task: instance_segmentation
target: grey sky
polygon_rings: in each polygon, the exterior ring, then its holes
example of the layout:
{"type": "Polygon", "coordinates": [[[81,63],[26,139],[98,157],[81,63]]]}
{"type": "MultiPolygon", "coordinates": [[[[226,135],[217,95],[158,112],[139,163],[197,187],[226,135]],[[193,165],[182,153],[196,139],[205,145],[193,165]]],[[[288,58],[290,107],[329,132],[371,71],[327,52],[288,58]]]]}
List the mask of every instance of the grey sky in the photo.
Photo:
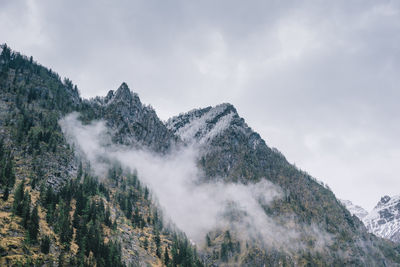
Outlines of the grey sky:
{"type": "Polygon", "coordinates": [[[397,103],[400,98],[400,4],[394,1],[190,1],[36,1],[0,0],[0,41],[27,55],[31,55],[39,62],[72,79],[84,97],[103,95],[110,89],[116,89],[123,80],[141,97],[142,101],[153,106],[162,119],[195,108],[226,102],[234,104],[250,126],[261,134],[268,144],[281,150],[289,160],[330,186],[339,198],[348,199],[370,210],[382,196],[400,194],[400,110],[397,103]]]}

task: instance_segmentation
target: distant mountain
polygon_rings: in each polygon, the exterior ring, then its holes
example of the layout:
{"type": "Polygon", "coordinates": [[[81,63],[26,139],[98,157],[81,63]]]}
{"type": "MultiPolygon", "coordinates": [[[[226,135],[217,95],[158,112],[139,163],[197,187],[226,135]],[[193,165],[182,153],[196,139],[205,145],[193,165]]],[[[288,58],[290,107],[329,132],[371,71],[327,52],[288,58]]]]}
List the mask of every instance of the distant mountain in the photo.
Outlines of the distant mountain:
{"type": "Polygon", "coordinates": [[[361,220],[363,220],[368,214],[368,212],[360,206],[353,204],[351,201],[347,200],[340,200],[343,205],[349,210],[351,214],[356,216],[361,220]]]}
{"type": "MultiPolygon", "coordinates": [[[[345,208],[330,190],[308,174],[289,163],[279,151],[268,146],[261,136],[249,127],[233,105],[225,104],[193,110],[169,119],[167,123],[162,122],[150,106],[143,105],[138,96],[124,83],[115,91],[111,91],[105,96],[87,100],[80,97],[78,88],[68,79],[61,79],[59,75],[3,45],[0,59],[0,266],[185,266],[400,266],[400,251],[396,244],[368,233],[364,225],[345,208]],[[60,122],[72,113],[79,114],[79,129],[103,120],[111,136],[113,146],[129,150],[142,149],[156,155],[160,161],[170,156],[169,152],[194,146],[196,153],[196,168],[200,169],[203,180],[196,182],[193,194],[201,188],[211,189],[216,199],[228,188],[233,188],[232,194],[238,195],[238,203],[226,202],[227,209],[221,216],[243,224],[244,228],[236,228],[232,225],[219,225],[204,236],[204,243],[194,245],[181,230],[164,218],[162,207],[139,174],[106,157],[110,149],[97,152],[108,169],[96,169],[97,165],[78,153],[79,148],[67,138],[60,122]],[[268,202],[256,193],[250,201],[240,198],[242,190],[263,191],[264,187],[255,188],[264,182],[279,188],[279,197],[268,202]],[[250,235],[246,235],[262,217],[262,233],[255,231],[250,235]],[[260,217],[251,217],[252,221],[244,218],[255,210],[262,213],[260,217]],[[286,239],[293,243],[279,243],[286,239]]],[[[377,212],[379,219],[373,221],[372,226],[394,221],[397,217],[397,207],[393,199],[385,199],[377,212]]],[[[168,195],[174,196],[174,184],[164,184],[168,195]]],[[[189,199],[182,199],[175,205],[190,205],[189,199]]],[[[91,145],[91,135],[85,140],[91,145]]]]}
{"type": "Polygon", "coordinates": [[[400,196],[388,197],[390,196],[384,196],[367,216],[362,219],[364,223],[370,232],[375,234],[378,236],[389,239],[395,242],[400,242],[400,196]]]}
{"type": "Polygon", "coordinates": [[[385,196],[381,198],[381,199],[371,212],[368,212],[361,207],[353,204],[351,201],[345,200],[341,200],[342,204],[346,206],[350,213],[358,217],[365,225],[370,233],[372,233],[380,237],[388,239],[394,242],[400,242],[400,196],[388,197],[390,196],[385,196]]]}

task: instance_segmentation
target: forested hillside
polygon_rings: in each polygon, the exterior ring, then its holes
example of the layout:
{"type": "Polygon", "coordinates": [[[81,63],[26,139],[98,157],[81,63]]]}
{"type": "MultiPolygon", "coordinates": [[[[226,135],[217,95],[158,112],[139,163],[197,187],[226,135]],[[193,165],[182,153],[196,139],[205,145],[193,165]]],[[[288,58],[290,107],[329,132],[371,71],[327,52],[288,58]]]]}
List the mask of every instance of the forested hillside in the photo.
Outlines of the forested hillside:
{"type": "MultiPolygon", "coordinates": [[[[87,100],[80,97],[78,88],[68,79],[63,79],[53,71],[3,45],[0,61],[0,265],[5,266],[345,266],[400,266],[400,247],[392,242],[369,234],[359,219],[349,213],[329,188],[289,163],[279,151],[271,148],[245,122],[232,105],[228,104],[191,111],[170,119],[167,123],[162,122],[152,108],[141,103],[139,97],[124,83],[115,91],[110,91],[107,96],[87,100]],[[167,213],[176,208],[167,205],[147,176],[129,166],[117,157],[110,157],[118,152],[145,150],[159,160],[195,146],[195,163],[199,176],[191,195],[201,190],[213,192],[214,201],[232,191],[237,194],[236,198],[221,198],[228,207],[219,218],[224,223],[206,231],[201,241],[194,241],[175,224],[173,215],[167,213]],[[101,144],[102,151],[93,163],[86,149],[68,139],[59,121],[75,113],[82,128],[101,121],[110,134],[110,143],[101,144]],[[259,192],[264,186],[277,194],[268,201],[260,198],[249,204],[237,197],[242,192],[259,192]],[[99,161],[105,169],[98,168],[99,161]]],[[[187,200],[182,198],[177,205],[186,205],[196,210],[188,196],[187,200]]],[[[180,192],[169,191],[164,195],[174,195],[180,192]]],[[[196,224],[188,215],[187,221],[196,224]]],[[[205,203],[218,203],[203,199],[205,203]]],[[[175,187],[168,185],[164,191],[175,187]]]]}

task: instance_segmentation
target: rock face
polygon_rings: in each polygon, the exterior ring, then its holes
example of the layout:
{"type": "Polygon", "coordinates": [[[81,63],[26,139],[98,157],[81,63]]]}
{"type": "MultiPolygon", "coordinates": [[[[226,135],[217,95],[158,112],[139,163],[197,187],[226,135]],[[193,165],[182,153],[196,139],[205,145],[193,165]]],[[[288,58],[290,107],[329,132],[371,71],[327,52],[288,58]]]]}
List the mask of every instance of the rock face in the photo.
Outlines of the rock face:
{"type": "Polygon", "coordinates": [[[170,148],[171,144],[175,143],[177,139],[172,132],[168,130],[156,114],[152,107],[143,105],[136,93],[132,93],[126,84],[124,83],[115,91],[109,91],[106,97],[98,97],[89,101],[89,104],[94,111],[96,118],[106,120],[109,127],[114,131],[113,138],[114,142],[126,145],[132,145],[138,147],[145,147],[158,152],[165,152],[170,148]]]}
{"type": "Polygon", "coordinates": [[[400,196],[389,197],[384,195],[373,210],[367,216],[362,219],[364,223],[370,232],[375,234],[378,236],[389,239],[395,242],[400,242],[400,196]]]}
{"type": "Polygon", "coordinates": [[[368,212],[360,206],[353,204],[351,201],[347,200],[340,200],[341,203],[348,209],[351,214],[356,216],[357,217],[361,220],[365,218],[368,214],[368,212]]]}

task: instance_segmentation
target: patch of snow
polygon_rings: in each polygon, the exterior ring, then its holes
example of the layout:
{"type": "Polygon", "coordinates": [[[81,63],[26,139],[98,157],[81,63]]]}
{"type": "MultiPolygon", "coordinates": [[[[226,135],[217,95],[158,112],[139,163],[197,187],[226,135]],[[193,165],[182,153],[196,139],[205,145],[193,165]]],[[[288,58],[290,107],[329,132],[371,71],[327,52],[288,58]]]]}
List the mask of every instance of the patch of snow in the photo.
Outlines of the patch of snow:
{"type": "Polygon", "coordinates": [[[260,140],[259,139],[255,139],[253,143],[253,150],[255,150],[259,144],[260,142],[260,140]]]}
{"type": "Polygon", "coordinates": [[[224,130],[228,128],[231,122],[234,115],[231,111],[230,113],[229,113],[221,118],[219,120],[214,126],[200,141],[200,143],[205,143],[211,140],[216,136],[223,132],[224,130]]]}
{"type": "MultiPolygon", "coordinates": [[[[201,116],[200,117],[192,116],[187,124],[177,130],[176,133],[181,139],[187,142],[194,142],[196,138],[201,143],[205,143],[211,140],[216,136],[221,133],[227,128],[228,128],[233,117],[235,113],[231,112],[222,117],[214,124],[211,123],[217,116],[224,112],[227,106],[226,104],[222,104],[210,109],[210,110],[201,116]]],[[[172,122],[170,125],[174,123],[172,122]]]]}

